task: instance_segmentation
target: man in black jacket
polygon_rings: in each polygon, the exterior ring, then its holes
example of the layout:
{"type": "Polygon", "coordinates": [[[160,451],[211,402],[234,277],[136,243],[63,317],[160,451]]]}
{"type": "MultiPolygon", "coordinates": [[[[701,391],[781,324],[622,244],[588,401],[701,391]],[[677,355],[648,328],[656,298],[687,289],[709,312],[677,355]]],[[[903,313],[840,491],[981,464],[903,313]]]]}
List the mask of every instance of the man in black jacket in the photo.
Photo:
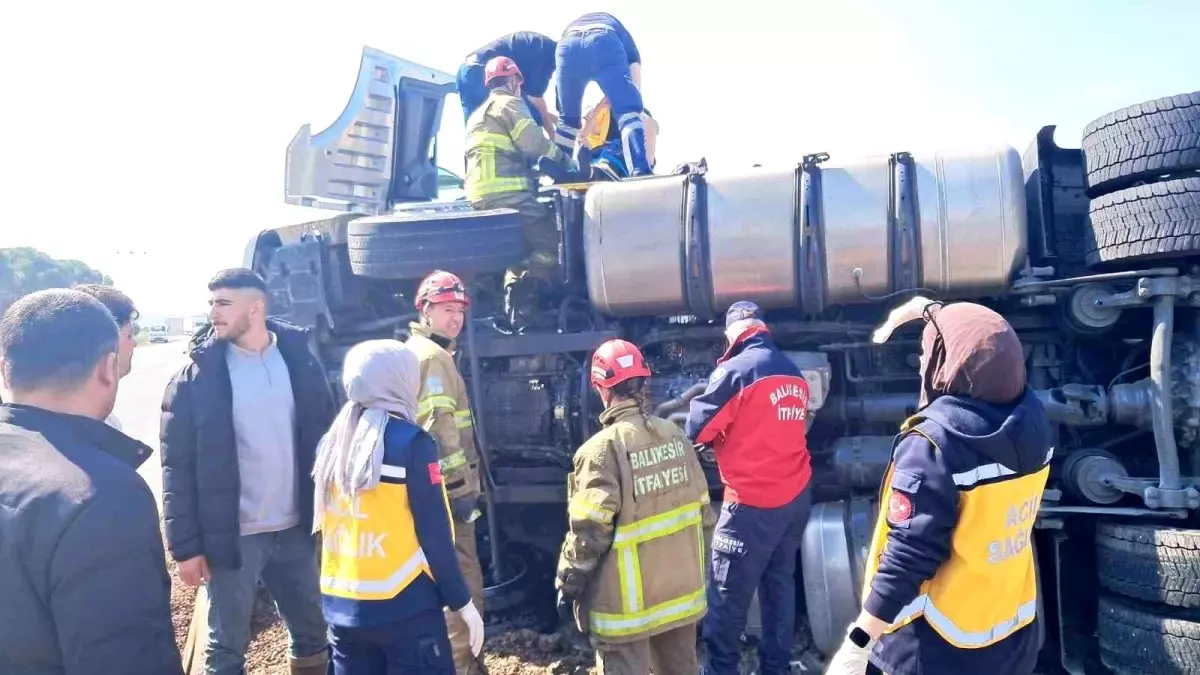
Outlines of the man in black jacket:
{"type": "Polygon", "coordinates": [[[170,589],[155,499],[135,469],[149,457],[152,450],[102,422],[114,406],[118,383],[118,327],[106,307],[86,293],[60,288],[33,293],[15,302],[0,320],[0,371],[11,399],[0,407],[0,673],[19,675],[183,675],[169,610],[170,589]]]}
{"type": "Polygon", "coordinates": [[[237,675],[243,670],[257,585],[261,581],[273,597],[289,631],[292,673],[323,675],[327,661],[326,626],[322,614],[316,541],[312,534],[313,483],[311,475],[316,446],[334,418],[334,403],[323,371],[308,346],[306,330],[268,318],[264,281],[250,270],[238,268],[219,272],[209,284],[211,306],[209,335],[195,339],[188,363],[167,387],[162,404],[161,441],[167,543],[183,580],[190,585],[207,584],[209,603],[206,661],[209,675],[237,675]]]}

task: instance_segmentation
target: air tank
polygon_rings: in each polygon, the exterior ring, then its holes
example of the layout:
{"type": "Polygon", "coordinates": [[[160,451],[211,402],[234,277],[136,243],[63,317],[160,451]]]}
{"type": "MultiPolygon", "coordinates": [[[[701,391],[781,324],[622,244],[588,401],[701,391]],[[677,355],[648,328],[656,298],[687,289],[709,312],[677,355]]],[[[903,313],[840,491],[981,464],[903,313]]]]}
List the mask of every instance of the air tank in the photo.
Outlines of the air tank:
{"type": "Polygon", "coordinates": [[[893,154],[838,161],[823,154],[808,156],[794,169],[759,169],[650,177],[590,186],[585,202],[584,229],[587,286],[594,307],[611,316],[679,315],[718,316],[735,300],[753,299],[765,308],[791,307],[815,314],[829,307],[869,303],[893,291],[922,288],[948,299],[1004,294],[1026,259],[1027,237],[1022,168],[1018,153],[1010,147],[980,149],[893,154]]]}

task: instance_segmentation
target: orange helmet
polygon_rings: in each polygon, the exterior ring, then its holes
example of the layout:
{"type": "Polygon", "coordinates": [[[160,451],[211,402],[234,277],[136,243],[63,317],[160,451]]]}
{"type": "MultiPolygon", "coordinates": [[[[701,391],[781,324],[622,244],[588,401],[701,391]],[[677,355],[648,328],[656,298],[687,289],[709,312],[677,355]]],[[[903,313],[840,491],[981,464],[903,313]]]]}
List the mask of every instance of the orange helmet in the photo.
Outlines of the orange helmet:
{"type": "Polygon", "coordinates": [[[591,364],[591,383],[602,388],[610,388],[620,383],[635,377],[649,377],[651,372],[640,350],[630,342],[618,338],[604,343],[593,352],[591,364]]]}
{"type": "Polygon", "coordinates": [[[459,302],[469,305],[469,299],[465,287],[457,276],[449,272],[437,270],[427,276],[419,285],[414,304],[418,312],[427,304],[437,304],[447,302],[459,302]]]}
{"type": "Polygon", "coordinates": [[[484,81],[484,86],[490,86],[494,78],[515,76],[519,82],[523,82],[523,76],[517,65],[511,58],[504,56],[496,56],[489,60],[485,66],[484,81]]]}

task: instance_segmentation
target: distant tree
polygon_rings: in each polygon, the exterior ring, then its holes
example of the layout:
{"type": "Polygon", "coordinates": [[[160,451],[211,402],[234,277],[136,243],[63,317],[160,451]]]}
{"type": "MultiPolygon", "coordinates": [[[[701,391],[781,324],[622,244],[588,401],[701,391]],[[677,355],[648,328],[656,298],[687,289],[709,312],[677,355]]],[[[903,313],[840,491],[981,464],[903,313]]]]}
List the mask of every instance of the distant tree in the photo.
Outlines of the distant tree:
{"type": "Polygon", "coordinates": [[[31,247],[0,249],[0,311],[4,310],[15,300],[29,293],[49,288],[65,288],[77,283],[92,283],[113,284],[110,277],[77,260],[57,260],[31,247]]]}

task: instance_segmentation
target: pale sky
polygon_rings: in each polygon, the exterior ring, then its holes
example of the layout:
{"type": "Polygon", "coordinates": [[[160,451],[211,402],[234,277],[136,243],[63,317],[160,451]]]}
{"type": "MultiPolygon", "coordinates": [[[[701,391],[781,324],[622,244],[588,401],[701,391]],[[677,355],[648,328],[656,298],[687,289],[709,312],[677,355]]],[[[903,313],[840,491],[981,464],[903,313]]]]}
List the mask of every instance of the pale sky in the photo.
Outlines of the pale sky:
{"type": "MultiPolygon", "coordinates": [[[[828,151],[838,157],[991,142],[1007,143],[1023,153],[1040,127],[1057,123],[1057,143],[1077,148],[1084,124],[1108,111],[1148,99],[1194,90],[1200,3],[1188,0],[1144,2],[1015,0],[995,3],[923,0],[810,2],[797,0],[721,2],[704,12],[699,3],[611,2],[282,2],[216,0],[193,4],[117,0],[76,2],[20,3],[7,11],[0,45],[2,156],[0,247],[33,246],[55,257],[80,259],[108,274],[149,314],[205,312],[207,279],[219,268],[241,264],[246,242],[261,229],[326,217],[328,212],[283,204],[284,151],[297,129],[307,122],[314,134],[333,122],[350,96],[363,46],[370,46],[453,74],[468,52],[508,32],[533,29],[557,38],[570,20],[587,11],[608,10],[626,23],[643,55],[643,97],[662,127],[657,149],[660,168],[706,156],[711,170],[754,164],[794,164],[806,153],[828,151]]],[[[449,97],[443,116],[440,164],[461,174],[463,120],[457,97],[449,97]]]]}

